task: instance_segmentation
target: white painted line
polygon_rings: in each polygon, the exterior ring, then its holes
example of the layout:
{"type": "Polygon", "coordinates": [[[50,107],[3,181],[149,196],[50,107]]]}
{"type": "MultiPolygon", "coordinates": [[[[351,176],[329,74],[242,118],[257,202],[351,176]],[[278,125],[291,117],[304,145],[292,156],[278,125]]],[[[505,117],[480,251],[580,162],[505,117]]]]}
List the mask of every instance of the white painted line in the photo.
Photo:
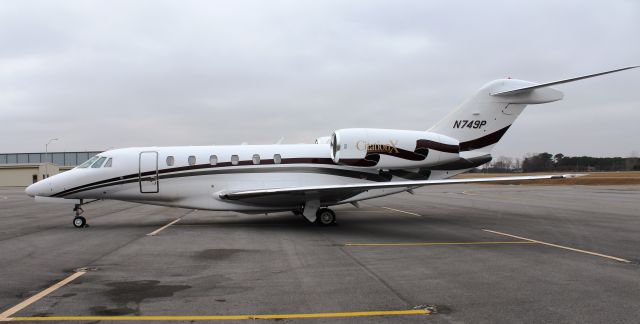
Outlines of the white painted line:
{"type": "Polygon", "coordinates": [[[545,242],[526,238],[518,236],[491,230],[483,229],[483,231],[514,238],[520,239],[537,243],[558,248],[569,250],[571,251],[583,253],[610,259],[621,262],[631,263],[631,261],[624,259],[594,252],[582,250],[574,248],[559,245],[545,242]]]}
{"type": "Polygon", "coordinates": [[[467,191],[463,191],[462,194],[465,195],[476,196],[480,196],[479,194],[473,193],[467,191]]]}
{"type": "Polygon", "coordinates": [[[527,241],[502,241],[498,242],[492,241],[487,242],[429,242],[407,243],[346,243],[341,246],[348,247],[393,247],[416,246],[432,246],[455,245],[490,245],[513,244],[536,244],[535,242],[527,241]]]}
{"type": "Polygon", "coordinates": [[[78,271],[59,282],[42,291],[18,304],[14,306],[0,314],[0,321],[5,321],[12,315],[34,303],[51,293],[67,284],[86,273],[86,271],[78,271]]]}
{"type": "Polygon", "coordinates": [[[412,215],[420,217],[422,217],[421,215],[414,213],[401,210],[387,207],[381,207],[381,208],[398,212],[412,215]]]}
{"type": "Polygon", "coordinates": [[[163,230],[176,223],[181,220],[183,216],[179,218],[178,218],[171,222],[156,230],[150,233],[146,234],[146,236],[154,236],[156,235],[163,230]]]}

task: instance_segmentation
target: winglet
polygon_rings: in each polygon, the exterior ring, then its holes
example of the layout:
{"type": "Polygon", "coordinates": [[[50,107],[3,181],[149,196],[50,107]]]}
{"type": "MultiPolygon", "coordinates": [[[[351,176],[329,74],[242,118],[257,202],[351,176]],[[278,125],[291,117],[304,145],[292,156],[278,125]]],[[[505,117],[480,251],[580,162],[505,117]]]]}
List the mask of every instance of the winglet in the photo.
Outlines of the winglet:
{"type": "Polygon", "coordinates": [[[502,91],[490,94],[493,96],[505,96],[527,91],[529,91],[540,88],[576,81],[603,75],[622,71],[626,70],[633,69],[640,67],[640,66],[632,66],[608,71],[568,79],[551,82],[536,85],[520,88],[502,91]]]}
{"type": "Polygon", "coordinates": [[[554,175],[549,178],[552,179],[563,179],[576,178],[580,177],[587,176],[587,174],[564,174],[562,175],[554,175]]]}
{"type": "Polygon", "coordinates": [[[587,176],[589,174],[564,174],[563,177],[566,178],[575,178],[587,176]]]}

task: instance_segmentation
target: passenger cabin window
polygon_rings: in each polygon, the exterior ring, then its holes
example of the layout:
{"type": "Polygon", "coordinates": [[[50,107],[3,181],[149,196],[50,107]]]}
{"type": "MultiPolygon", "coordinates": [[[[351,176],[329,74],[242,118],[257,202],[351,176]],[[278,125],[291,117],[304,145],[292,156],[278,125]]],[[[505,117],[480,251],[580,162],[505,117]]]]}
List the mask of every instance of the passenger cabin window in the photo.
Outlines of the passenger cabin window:
{"type": "Polygon", "coordinates": [[[188,157],[188,163],[191,167],[192,166],[196,164],[196,157],[192,155],[188,157]]]}
{"type": "Polygon", "coordinates": [[[166,165],[169,166],[173,166],[175,160],[173,156],[167,156],[166,161],[166,165]]]}
{"type": "Polygon", "coordinates": [[[238,155],[232,155],[231,158],[231,164],[234,165],[238,165],[239,161],[239,159],[238,155]]]}
{"type": "Polygon", "coordinates": [[[260,156],[258,154],[254,154],[252,158],[253,165],[254,164],[260,164],[260,156]]]}
{"type": "Polygon", "coordinates": [[[274,159],[273,157],[274,163],[275,164],[280,164],[282,159],[280,154],[274,154],[274,159]]]}
{"type": "Polygon", "coordinates": [[[100,168],[106,159],[106,157],[100,157],[98,160],[91,165],[91,168],[100,168]]]}
{"type": "Polygon", "coordinates": [[[108,158],[108,159],[104,165],[105,168],[110,167],[112,167],[112,158],[108,158]]]}
{"type": "Polygon", "coordinates": [[[217,155],[211,155],[210,158],[210,165],[216,165],[218,161],[217,155]]]}
{"type": "Polygon", "coordinates": [[[87,168],[95,162],[95,161],[101,157],[98,156],[94,156],[88,160],[77,167],[78,168],[87,168]]]}

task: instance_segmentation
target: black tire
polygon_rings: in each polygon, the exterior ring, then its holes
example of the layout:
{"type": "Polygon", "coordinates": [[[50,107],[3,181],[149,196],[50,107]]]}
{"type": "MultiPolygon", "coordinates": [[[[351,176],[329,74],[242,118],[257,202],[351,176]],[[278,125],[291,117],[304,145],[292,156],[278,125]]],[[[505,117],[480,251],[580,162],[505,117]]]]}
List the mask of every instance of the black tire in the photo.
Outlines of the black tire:
{"type": "Polygon", "coordinates": [[[336,220],[336,216],[334,212],[330,209],[328,208],[322,208],[317,211],[316,216],[316,223],[319,225],[323,226],[327,226],[335,224],[336,220]]]}
{"type": "Polygon", "coordinates": [[[84,217],[80,216],[76,216],[73,220],[73,223],[74,227],[78,228],[82,228],[86,226],[86,220],[84,217]]]}

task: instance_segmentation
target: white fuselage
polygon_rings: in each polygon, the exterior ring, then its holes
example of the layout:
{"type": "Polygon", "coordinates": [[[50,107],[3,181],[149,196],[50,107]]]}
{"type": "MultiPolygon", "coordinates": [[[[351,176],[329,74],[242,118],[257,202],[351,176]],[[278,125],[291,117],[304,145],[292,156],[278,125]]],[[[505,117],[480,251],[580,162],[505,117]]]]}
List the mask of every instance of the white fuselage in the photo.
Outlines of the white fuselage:
{"type": "MultiPolygon", "coordinates": [[[[220,198],[220,193],[239,190],[363,183],[383,181],[407,180],[393,176],[384,180],[379,174],[379,170],[344,166],[333,163],[329,144],[299,144],[292,145],[185,146],[175,147],[144,147],[110,150],[97,155],[112,160],[108,168],[104,162],[101,166],[78,167],[34,184],[27,190],[31,195],[72,199],[110,199],[166,206],[213,210],[224,210],[254,212],[300,209],[301,206],[277,200],[268,205],[256,205],[225,200],[220,198]]],[[[373,198],[404,191],[408,188],[371,190],[331,204],[332,205],[373,198]]],[[[439,171],[431,173],[429,179],[444,179],[465,170],[439,171]]]]}

